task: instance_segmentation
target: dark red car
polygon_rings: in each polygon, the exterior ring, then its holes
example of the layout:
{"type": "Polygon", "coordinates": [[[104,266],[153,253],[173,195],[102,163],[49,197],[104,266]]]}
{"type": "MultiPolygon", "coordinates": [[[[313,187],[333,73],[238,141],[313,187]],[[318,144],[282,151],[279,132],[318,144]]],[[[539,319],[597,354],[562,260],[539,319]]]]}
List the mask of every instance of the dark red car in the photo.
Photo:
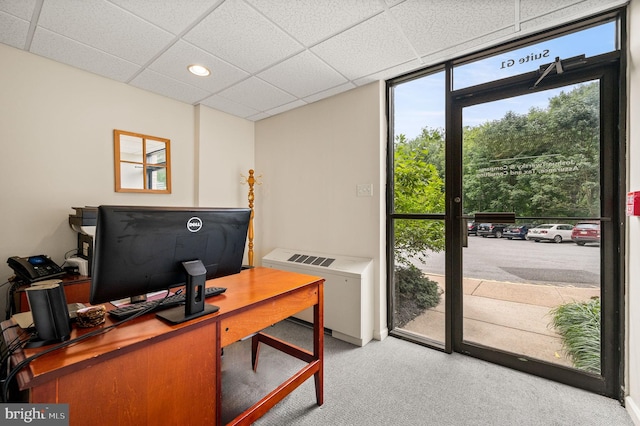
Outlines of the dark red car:
{"type": "Polygon", "coordinates": [[[600,224],[595,222],[583,222],[581,223],[577,223],[573,229],[571,239],[577,244],[581,246],[585,245],[587,243],[600,243],[600,224]]]}

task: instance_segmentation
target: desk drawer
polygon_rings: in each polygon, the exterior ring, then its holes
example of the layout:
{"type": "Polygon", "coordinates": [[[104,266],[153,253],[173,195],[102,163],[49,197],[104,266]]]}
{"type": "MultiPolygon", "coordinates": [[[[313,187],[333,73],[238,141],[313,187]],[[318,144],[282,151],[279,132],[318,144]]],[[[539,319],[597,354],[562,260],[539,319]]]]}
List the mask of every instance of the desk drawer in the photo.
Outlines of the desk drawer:
{"type": "Polygon", "coordinates": [[[289,317],[302,310],[319,303],[319,295],[318,286],[308,286],[255,305],[246,308],[249,308],[233,314],[220,320],[221,328],[221,347],[226,346],[289,317]]]}

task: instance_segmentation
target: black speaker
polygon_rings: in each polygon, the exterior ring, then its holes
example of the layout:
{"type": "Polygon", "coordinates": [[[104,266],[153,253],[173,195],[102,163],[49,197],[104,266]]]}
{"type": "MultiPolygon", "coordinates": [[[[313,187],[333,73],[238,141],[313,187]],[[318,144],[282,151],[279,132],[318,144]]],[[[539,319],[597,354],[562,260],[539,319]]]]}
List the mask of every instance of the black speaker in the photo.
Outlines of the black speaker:
{"type": "Polygon", "coordinates": [[[67,303],[63,287],[59,284],[46,284],[42,285],[35,285],[25,289],[37,334],[37,340],[30,342],[29,347],[35,347],[67,340],[70,338],[71,327],[67,303]]]}

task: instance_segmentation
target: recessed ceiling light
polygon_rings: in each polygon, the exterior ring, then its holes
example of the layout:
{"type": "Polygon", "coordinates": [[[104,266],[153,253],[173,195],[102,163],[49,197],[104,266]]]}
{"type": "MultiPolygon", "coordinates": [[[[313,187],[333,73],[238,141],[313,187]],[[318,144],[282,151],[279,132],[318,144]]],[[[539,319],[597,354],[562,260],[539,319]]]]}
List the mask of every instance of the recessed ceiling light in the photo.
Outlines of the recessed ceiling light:
{"type": "Polygon", "coordinates": [[[192,65],[188,66],[188,70],[193,74],[199,76],[209,76],[210,74],[210,70],[203,66],[194,64],[195,65],[192,65]]]}

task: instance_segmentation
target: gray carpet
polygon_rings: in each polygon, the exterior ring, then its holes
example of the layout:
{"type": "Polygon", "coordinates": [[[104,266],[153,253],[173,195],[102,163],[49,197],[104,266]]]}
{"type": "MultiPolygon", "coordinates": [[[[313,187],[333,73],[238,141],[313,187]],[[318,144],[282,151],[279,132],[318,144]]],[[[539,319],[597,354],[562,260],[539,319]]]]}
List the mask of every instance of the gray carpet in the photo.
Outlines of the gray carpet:
{"type": "MultiPolygon", "coordinates": [[[[381,342],[373,340],[362,349],[325,335],[325,402],[321,408],[315,404],[314,381],[310,379],[261,418],[255,425],[507,425],[511,426],[544,425],[634,425],[618,401],[458,354],[449,355],[392,337],[381,342]]],[[[301,362],[266,346],[262,347],[258,372],[253,374],[250,365],[250,340],[226,347],[223,359],[223,402],[225,423],[266,394],[300,368],[301,362]]],[[[312,330],[296,323],[285,321],[267,329],[268,333],[311,350],[312,330]]]]}

